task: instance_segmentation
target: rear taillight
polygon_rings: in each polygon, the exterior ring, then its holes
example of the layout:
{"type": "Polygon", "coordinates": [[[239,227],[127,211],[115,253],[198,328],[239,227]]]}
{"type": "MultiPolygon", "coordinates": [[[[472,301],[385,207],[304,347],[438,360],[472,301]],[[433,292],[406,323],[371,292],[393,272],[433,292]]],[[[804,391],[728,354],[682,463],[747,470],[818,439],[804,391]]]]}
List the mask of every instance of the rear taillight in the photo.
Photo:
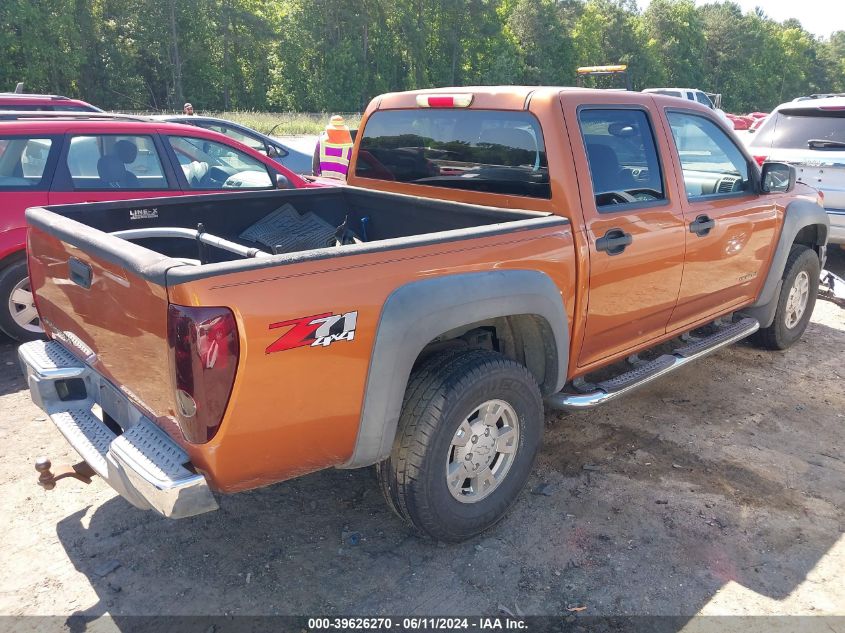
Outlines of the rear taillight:
{"type": "Polygon", "coordinates": [[[176,406],[176,417],[185,439],[192,443],[204,443],[213,438],[220,426],[233,386],[239,354],[239,342],[236,322],[232,311],[224,307],[191,307],[170,305],[168,311],[168,341],[176,406]]]}
{"type": "Polygon", "coordinates": [[[768,156],[754,155],[756,156],[753,156],[754,160],[757,162],[758,166],[762,167],[763,163],[767,160],[768,156]]]}

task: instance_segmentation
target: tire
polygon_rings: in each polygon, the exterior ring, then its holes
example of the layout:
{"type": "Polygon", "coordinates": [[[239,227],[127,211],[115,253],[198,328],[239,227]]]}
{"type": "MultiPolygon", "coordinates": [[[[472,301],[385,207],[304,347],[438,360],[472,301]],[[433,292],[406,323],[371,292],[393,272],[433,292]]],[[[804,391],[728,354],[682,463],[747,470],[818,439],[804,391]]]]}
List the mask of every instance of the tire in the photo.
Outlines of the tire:
{"type": "Polygon", "coordinates": [[[448,542],[462,541],[492,526],[504,516],[526,483],[540,444],[543,428],[543,404],[537,382],[526,367],[493,351],[463,349],[438,353],[425,360],[412,374],[407,388],[392,452],[389,458],[376,466],[382,492],[391,508],[420,534],[448,542]],[[451,491],[446,477],[453,472],[451,491]]]}
{"type": "Polygon", "coordinates": [[[28,292],[29,286],[27,264],[25,258],[13,262],[0,272],[0,329],[11,338],[21,342],[39,339],[43,334],[32,302],[26,303],[21,300],[21,289],[28,292]],[[22,314],[25,319],[31,309],[35,318],[25,326],[21,324],[20,319],[22,314]],[[19,319],[14,318],[16,313],[19,319]]]}
{"type": "Polygon", "coordinates": [[[783,281],[773,322],[770,326],[759,330],[752,336],[752,341],[760,347],[771,350],[785,350],[798,341],[803,334],[811,317],[817,299],[820,270],[820,264],[817,254],[807,246],[793,245],[786,264],[783,281]],[[798,305],[802,304],[800,286],[806,283],[806,298],[803,302],[803,309],[798,317],[793,302],[792,292],[797,294],[798,305]]]}

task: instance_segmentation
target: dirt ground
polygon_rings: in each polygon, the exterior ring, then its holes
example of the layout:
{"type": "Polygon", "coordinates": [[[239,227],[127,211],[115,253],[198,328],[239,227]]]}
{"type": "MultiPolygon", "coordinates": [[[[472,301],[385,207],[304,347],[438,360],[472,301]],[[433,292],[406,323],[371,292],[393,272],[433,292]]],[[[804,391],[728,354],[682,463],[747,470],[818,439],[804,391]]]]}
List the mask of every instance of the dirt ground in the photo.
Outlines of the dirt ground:
{"type": "MultiPolygon", "coordinates": [[[[762,352],[743,342],[594,413],[566,416],[548,415],[544,446],[528,486],[509,516],[495,528],[468,543],[448,546],[416,538],[383,504],[371,469],[322,472],[264,489],[223,498],[218,512],[172,522],[135,509],[96,479],[90,486],[64,480],[53,493],[39,489],[32,464],[37,455],[46,454],[58,463],[77,459],[55,428],[30,401],[16,362],[14,344],[0,341],[0,614],[84,615],[181,614],[501,614],[654,615],[735,614],[845,614],[845,309],[821,300],[801,342],[785,353],[762,352]],[[355,531],[361,536],[358,545],[343,539],[355,531]]],[[[836,252],[832,269],[843,275],[845,255],[836,252]]],[[[829,631],[845,631],[843,619],[829,631]]]]}

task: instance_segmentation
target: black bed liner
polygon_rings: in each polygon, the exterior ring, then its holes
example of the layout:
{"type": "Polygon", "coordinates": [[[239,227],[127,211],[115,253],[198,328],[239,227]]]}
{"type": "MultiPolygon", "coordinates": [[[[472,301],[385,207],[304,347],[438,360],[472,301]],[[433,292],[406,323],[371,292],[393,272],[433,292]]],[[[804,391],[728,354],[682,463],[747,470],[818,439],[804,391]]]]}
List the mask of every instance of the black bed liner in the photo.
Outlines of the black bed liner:
{"type": "Polygon", "coordinates": [[[497,208],[349,187],[228,193],[65,205],[28,209],[27,222],[87,252],[118,264],[156,283],[172,285],[223,273],[321,259],[479,237],[503,232],[524,230],[550,224],[566,223],[565,219],[543,212],[497,208]],[[237,241],[244,231],[285,204],[290,204],[301,214],[314,214],[333,226],[340,226],[345,222],[354,233],[367,236],[365,243],[287,253],[256,259],[235,259],[219,252],[208,264],[200,266],[187,265],[175,258],[196,258],[197,247],[188,240],[147,239],[132,243],[106,234],[129,229],[172,227],[195,229],[200,224],[207,233],[237,241]]]}

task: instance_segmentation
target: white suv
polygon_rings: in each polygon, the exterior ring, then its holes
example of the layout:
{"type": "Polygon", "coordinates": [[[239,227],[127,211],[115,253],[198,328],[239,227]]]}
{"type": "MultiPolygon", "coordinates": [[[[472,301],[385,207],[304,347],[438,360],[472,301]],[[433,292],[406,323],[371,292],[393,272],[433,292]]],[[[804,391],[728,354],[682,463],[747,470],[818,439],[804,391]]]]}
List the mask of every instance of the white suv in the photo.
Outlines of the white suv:
{"type": "Polygon", "coordinates": [[[651,88],[642,90],[643,93],[662,94],[660,95],[671,96],[697,102],[715,111],[723,121],[727,123],[730,129],[734,129],[733,123],[728,118],[726,114],[721,108],[721,95],[713,95],[715,99],[715,104],[708,94],[699,89],[683,88],[651,88]]]}
{"type": "Polygon", "coordinates": [[[760,165],[766,160],[791,163],[796,167],[797,179],[821,191],[824,196],[824,205],[830,219],[829,243],[845,245],[845,97],[831,97],[788,102],[778,106],[759,127],[748,144],[749,150],[760,165]]]}

